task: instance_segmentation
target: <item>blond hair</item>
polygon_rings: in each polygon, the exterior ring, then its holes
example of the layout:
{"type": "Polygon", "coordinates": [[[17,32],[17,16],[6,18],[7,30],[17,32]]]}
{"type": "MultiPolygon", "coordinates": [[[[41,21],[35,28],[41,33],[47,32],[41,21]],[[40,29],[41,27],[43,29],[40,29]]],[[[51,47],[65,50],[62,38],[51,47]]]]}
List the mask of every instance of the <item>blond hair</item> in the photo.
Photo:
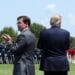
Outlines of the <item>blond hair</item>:
{"type": "Polygon", "coordinates": [[[53,26],[58,26],[60,24],[61,20],[61,16],[57,15],[56,16],[52,16],[50,20],[50,24],[53,26]]]}

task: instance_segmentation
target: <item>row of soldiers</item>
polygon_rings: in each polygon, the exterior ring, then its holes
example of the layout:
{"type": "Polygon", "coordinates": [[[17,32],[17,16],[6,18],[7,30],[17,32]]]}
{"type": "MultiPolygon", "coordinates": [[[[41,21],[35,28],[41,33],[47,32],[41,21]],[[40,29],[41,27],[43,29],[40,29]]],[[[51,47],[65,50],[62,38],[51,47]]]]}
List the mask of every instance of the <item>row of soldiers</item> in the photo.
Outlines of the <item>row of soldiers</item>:
{"type": "Polygon", "coordinates": [[[0,46],[0,64],[12,64],[14,60],[14,55],[11,53],[10,48],[11,44],[9,44],[1,43],[0,46]]]}
{"type": "MultiPolygon", "coordinates": [[[[10,48],[12,45],[11,44],[7,44],[3,43],[3,45],[1,42],[0,47],[0,64],[13,64],[13,63],[15,59],[14,58],[14,54],[12,54],[11,50],[10,52],[10,48]]],[[[41,54],[40,49],[36,48],[35,47],[34,56],[34,62],[35,64],[39,64],[40,62],[41,54]]]]}

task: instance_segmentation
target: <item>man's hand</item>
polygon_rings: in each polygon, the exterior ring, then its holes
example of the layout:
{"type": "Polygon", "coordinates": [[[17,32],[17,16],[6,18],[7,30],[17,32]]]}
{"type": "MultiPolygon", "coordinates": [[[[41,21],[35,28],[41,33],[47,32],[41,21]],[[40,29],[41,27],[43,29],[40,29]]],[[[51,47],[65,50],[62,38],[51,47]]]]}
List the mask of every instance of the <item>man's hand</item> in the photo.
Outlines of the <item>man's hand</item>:
{"type": "Polygon", "coordinates": [[[9,36],[11,35],[5,34],[3,36],[2,34],[2,39],[3,37],[4,41],[8,43],[12,43],[12,38],[9,36]]]}

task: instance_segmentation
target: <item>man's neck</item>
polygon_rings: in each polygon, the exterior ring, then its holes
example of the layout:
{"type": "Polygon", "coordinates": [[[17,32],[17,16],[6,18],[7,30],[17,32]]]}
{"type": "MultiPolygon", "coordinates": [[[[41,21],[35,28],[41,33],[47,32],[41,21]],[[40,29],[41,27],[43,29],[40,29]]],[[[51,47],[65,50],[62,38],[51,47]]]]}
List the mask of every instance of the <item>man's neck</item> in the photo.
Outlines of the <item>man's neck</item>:
{"type": "Polygon", "coordinates": [[[51,28],[56,28],[54,27],[61,28],[61,26],[60,26],[51,26],[51,28]]]}
{"type": "Polygon", "coordinates": [[[20,32],[22,32],[30,29],[27,27],[25,28],[20,32]]]}

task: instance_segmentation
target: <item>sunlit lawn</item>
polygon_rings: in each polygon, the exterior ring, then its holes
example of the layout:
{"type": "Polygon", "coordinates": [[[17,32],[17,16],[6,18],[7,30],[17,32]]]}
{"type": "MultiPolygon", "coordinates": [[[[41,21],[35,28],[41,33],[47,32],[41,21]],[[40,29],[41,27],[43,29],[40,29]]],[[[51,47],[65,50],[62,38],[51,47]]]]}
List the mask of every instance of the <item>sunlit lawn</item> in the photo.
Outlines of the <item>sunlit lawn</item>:
{"type": "MultiPolygon", "coordinates": [[[[13,65],[11,64],[0,64],[0,75],[12,75],[13,65]]],[[[69,75],[75,75],[75,64],[70,64],[70,70],[69,75]]],[[[37,63],[35,66],[36,71],[35,69],[35,71],[36,75],[43,75],[43,72],[39,71],[39,65],[37,63]]]]}

